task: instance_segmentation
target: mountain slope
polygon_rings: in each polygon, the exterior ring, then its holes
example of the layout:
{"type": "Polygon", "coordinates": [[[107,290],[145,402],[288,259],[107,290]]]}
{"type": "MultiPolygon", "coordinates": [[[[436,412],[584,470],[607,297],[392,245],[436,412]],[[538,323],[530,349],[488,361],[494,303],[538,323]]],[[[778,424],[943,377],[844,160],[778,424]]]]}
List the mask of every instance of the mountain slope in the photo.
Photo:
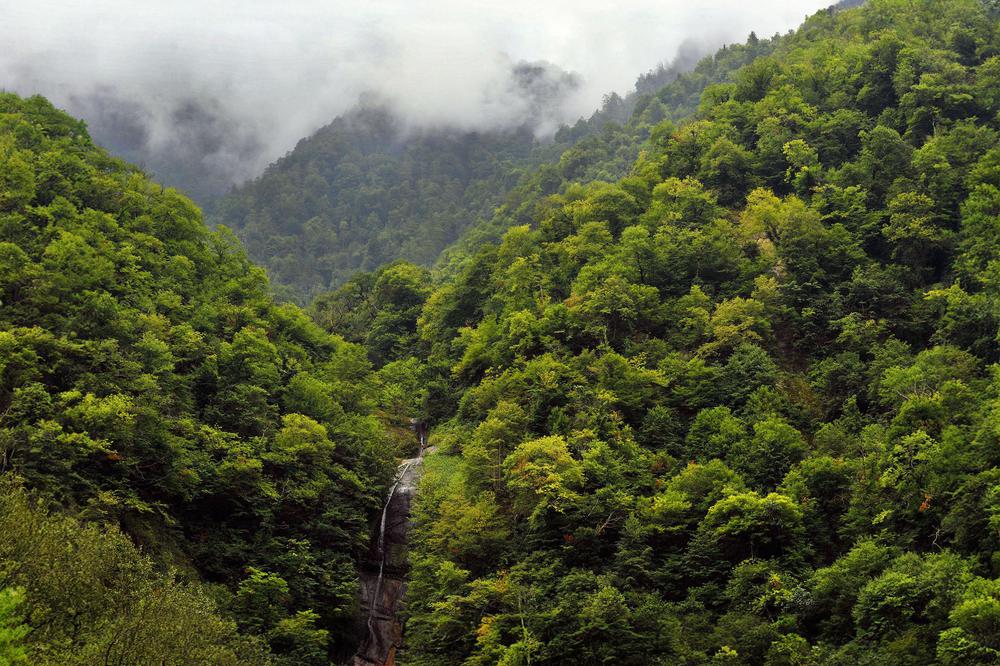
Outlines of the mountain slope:
{"type": "Polygon", "coordinates": [[[212,220],[234,228],[254,258],[264,263],[281,294],[304,302],[332,285],[339,285],[358,269],[370,270],[399,256],[420,263],[432,263],[441,248],[451,243],[470,218],[489,216],[499,195],[516,181],[516,166],[527,161],[535,142],[530,131],[491,134],[433,131],[410,136],[397,118],[383,108],[360,108],[300,142],[294,151],[268,168],[263,176],[226,197],[216,207],[212,220]]]}
{"type": "Polygon", "coordinates": [[[123,644],[117,634],[140,622],[174,663],[235,663],[226,641],[239,641],[235,629],[271,645],[280,663],[326,663],[327,655],[350,649],[356,586],[355,562],[368,544],[368,527],[393,468],[392,451],[373,412],[374,398],[363,350],[319,329],[296,307],[274,303],[262,270],[251,265],[231,235],[209,232],[192,202],[94,146],[82,125],[39,98],[24,99],[0,94],[0,443],[0,502],[42,532],[64,533],[66,538],[33,543],[31,533],[0,546],[0,590],[23,589],[30,663],[91,663],[95,653],[121,654],[122,663],[153,663],[138,655],[144,646],[123,644]],[[171,624],[170,612],[205,618],[205,638],[218,635],[219,652],[205,651],[171,624]],[[163,569],[168,564],[191,589],[164,578],[114,530],[118,525],[163,569]],[[92,543],[78,561],[59,549],[62,543],[92,543]],[[46,517],[49,509],[63,508],[72,518],[46,517]],[[118,570],[100,568],[107,558],[121,563],[118,570]],[[195,580],[221,584],[207,593],[195,580]],[[32,510],[23,487],[42,504],[32,510]],[[36,573],[54,567],[52,580],[36,573]]]}
{"type": "MultiPolygon", "coordinates": [[[[1000,620],[998,407],[1000,220],[1000,23],[994,7],[972,0],[874,0],[861,8],[818,13],[774,49],[703,92],[696,117],[678,125],[661,123],[625,178],[554,188],[523,209],[499,241],[456,250],[453,268],[416,309],[420,272],[401,264],[371,277],[372,284],[407,285],[400,300],[372,298],[371,322],[392,320],[401,358],[389,359],[379,375],[421,380],[424,413],[437,421],[417,502],[403,663],[414,664],[994,664],[1000,660],[995,628],[1000,620]]],[[[384,353],[380,338],[370,342],[369,354],[384,353]]],[[[360,279],[348,298],[365,292],[360,279]]]]}
{"type": "MultiPolygon", "coordinates": [[[[771,48],[771,40],[754,40],[751,44],[735,46],[699,64],[690,75],[682,75],[697,59],[687,51],[671,65],[645,75],[636,86],[640,91],[622,98],[613,93],[591,117],[557,131],[554,141],[537,141],[530,118],[520,129],[477,132],[443,129],[411,130],[388,110],[377,106],[361,106],[300,143],[292,152],[269,167],[261,177],[236,190],[213,207],[212,221],[231,227],[246,244],[251,257],[265,265],[281,296],[304,302],[326,290],[340,286],[357,270],[371,271],[386,262],[401,259],[429,266],[470,227],[491,220],[506,194],[520,182],[552,181],[552,170],[565,180],[613,179],[625,174],[652,125],[666,117],[679,118],[693,113],[701,89],[771,48]],[[655,96],[646,89],[679,79],[655,96]],[[540,176],[534,167],[549,164],[550,171],[540,176]]],[[[558,94],[549,92],[535,103],[542,113],[558,94]]]]}

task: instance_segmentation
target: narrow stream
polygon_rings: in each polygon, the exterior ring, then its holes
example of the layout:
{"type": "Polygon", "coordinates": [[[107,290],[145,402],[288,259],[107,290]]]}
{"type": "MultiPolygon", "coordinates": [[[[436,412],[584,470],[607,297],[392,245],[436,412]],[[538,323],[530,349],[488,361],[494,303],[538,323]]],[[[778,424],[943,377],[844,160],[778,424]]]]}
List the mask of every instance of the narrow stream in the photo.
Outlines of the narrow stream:
{"type": "Polygon", "coordinates": [[[406,589],[405,576],[407,572],[406,548],[411,504],[422,469],[422,459],[425,447],[425,432],[421,423],[417,427],[420,443],[418,456],[401,462],[383,508],[375,550],[367,563],[359,572],[361,592],[361,610],[367,614],[367,634],[350,662],[351,666],[392,666],[402,638],[401,608],[406,589]]]}

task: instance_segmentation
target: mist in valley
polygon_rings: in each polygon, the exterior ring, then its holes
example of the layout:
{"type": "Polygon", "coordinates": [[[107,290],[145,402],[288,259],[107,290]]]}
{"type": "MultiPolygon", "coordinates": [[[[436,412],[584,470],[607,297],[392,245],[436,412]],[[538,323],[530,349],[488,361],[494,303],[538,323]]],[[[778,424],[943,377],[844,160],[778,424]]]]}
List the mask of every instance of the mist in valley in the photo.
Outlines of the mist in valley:
{"type": "Polygon", "coordinates": [[[324,3],[302,0],[278,4],[229,0],[207,4],[185,0],[154,6],[112,0],[89,3],[51,2],[23,3],[7,10],[0,28],[0,86],[23,95],[41,94],[86,121],[96,141],[204,202],[258,173],[302,139],[362,101],[390,109],[408,130],[504,131],[527,126],[542,140],[561,125],[590,115],[609,91],[627,94],[637,85],[649,84],[684,70],[726,41],[742,41],[752,29],[762,36],[791,28],[824,3],[807,0],[764,6],[726,0],[697,4],[643,0],[622,8],[598,2],[514,2],[490,4],[441,0],[425,3],[339,1],[324,3]]]}

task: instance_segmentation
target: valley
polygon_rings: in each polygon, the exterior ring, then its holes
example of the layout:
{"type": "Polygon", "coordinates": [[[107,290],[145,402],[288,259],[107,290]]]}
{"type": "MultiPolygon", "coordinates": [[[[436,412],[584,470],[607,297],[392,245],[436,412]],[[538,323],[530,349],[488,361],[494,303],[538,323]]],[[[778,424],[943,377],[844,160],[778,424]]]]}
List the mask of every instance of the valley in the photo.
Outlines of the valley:
{"type": "Polygon", "coordinates": [[[560,68],[501,59],[504,82],[514,62],[512,95],[535,115],[504,127],[417,127],[396,108],[367,99],[312,134],[258,176],[204,207],[97,144],[86,124],[41,97],[0,92],[0,665],[537,666],[543,664],[834,666],[895,664],[962,666],[1000,664],[1000,34],[1000,6],[982,0],[868,0],[815,10],[795,30],[690,53],[640,76],[632,93],[611,95],[586,119],[541,133],[579,82],[560,68]]]}

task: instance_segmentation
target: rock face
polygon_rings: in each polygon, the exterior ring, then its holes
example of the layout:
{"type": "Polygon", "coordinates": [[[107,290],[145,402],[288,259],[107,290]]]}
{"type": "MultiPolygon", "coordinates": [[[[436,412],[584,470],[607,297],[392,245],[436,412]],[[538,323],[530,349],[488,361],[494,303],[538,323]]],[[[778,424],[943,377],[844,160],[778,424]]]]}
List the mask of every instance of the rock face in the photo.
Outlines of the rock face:
{"type": "Polygon", "coordinates": [[[406,589],[407,557],[407,536],[410,520],[411,503],[422,470],[423,436],[421,432],[421,454],[400,464],[395,483],[392,487],[383,510],[378,537],[374,542],[368,560],[360,571],[360,584],[362,617],[366,618],[367,634],[350,662],[351,666],[392,666],[402,638],[402,626],[400,614],[406,589]]]}

